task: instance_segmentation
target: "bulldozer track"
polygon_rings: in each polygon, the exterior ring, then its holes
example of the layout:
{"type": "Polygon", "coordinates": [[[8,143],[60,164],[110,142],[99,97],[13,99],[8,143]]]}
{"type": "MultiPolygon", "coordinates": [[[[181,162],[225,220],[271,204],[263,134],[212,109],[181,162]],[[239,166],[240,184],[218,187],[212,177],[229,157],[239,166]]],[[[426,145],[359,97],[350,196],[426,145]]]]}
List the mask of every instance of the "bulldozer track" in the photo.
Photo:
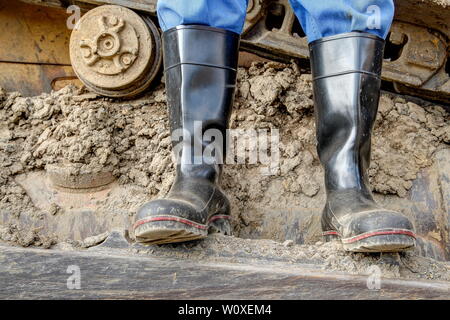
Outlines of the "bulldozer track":
{"type": "MultiPolygon", "coordinates": [[[[450,3],[432,0],[423,1],[411,0],[396,0],[396,13],[392,27],[387,39],[382,77],[385,82],[385,88],[401,93],[450,104],[450,61],[449,57],[450,19],[450,3]],[[414,14],[418,12],[425,12],[421,15],[414,14]]],[[[307,70],[309,54],[307,39],[287,0],[250,0],[241,43],[242,50],[254,53],[264,57],[285,62],[294,59],[299,60],[307,70]]],[[[114,5],[126,7],[142,14],[156,15],[156,6],[157,0],[82,0],[71,1],[71,5],[78,5],[84,13],[100,5],[114,5]]],[[[68,5],[65,1],[55,0],[25,0],[24,2],[55,7],[64,8],[68,5]]],[[[93,90],[107,96],[117,96],[117,92],[104,89],[100,86],[94,86],[88,80],[78,73],[81,80],[93,90]]],[[[142,91],[149,83],[135,85],[140,89],[132,90],[130,94],[142,91]]],[[[5,60],[0,53],[0,63],[5,60]]],[[[126,96],[128,92],[123,92],[118,95],[126,96]]],[[[160,50],[160,45],[156,44],[156,50],[160,50]]],[[[75,66],[75,73],[79,67],[75,66]]]]}

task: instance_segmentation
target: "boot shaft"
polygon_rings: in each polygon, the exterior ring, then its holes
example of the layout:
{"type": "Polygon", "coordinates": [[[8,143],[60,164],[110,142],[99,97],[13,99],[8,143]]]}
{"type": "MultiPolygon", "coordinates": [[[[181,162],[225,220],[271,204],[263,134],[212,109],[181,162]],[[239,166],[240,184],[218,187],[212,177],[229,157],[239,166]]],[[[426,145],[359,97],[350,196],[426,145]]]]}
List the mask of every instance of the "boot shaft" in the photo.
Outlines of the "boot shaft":
{"type": "Polygon", "coordinates": [[[164,62],[167,100],[171,130],[181,141],[173,141],[174,150],[177,161],[179,174],[215,179],[220,172],[220,164],[225,160],[226,131],[230,117],[236,82],[239,44],[240,36],[232,32],[207,26],[191,25],[186,25],[167,30],[163,35],[164,62]],[[202,138],[206,131],[213,133],[214,137],[220,134],[222,142],[214,144],[214,157],[208,157],[204,155],[205,149],[211,142],[202,138]]]}
{"type": "Polygon", "coordinates": [[[383,56],[384,40],[371,34],[359,32],[352,32],[313,41],[310,45],[310,52],[313,80],[316,120],[317,148],[320,160],[325,170],[325,182],[328,192],[333,190],[356,189],[370,195],[367,173],[370,162],[371,134],[378,108],[379,96],[381,81],[380,77],[383,56]]]}

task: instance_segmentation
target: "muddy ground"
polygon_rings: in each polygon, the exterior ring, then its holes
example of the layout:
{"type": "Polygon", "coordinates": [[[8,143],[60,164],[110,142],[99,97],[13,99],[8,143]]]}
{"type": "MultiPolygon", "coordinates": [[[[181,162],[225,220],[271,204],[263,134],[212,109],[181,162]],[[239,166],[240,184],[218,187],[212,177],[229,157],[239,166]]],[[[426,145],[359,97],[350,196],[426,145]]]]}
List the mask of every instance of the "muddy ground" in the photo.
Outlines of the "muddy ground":
{"type": "MultiPolygon", "coordinates": [[[[166,108],[164,84],[160,83],[146,96],[133,100],[115,100],[97,96],[81,88],[67,87],[59,91],[30,98],[0,89],[0,207],[1,239],[25,246],[36,245],[47,247],[71,239],[76,241],[118,227],[127,228],[137,208],[145,201],[166,194],[174,177],[166,108]],[[53,185],[45,171],[72,177],[97,177],[111,183],[96,189],[74,191],[53,185]]],[[[319,215],[324,200],[323,173],[316,154],[311,79],[310,74],[302,74],[297,66],[270,62],[253,64],[251,68],[240,68],[234,109],[231,120],[231,129],[278,129],[280,140],[280,164],[273,175],[263,175],[263,165],[238,164],[225,166],[222,186],[231,199],[234,233],[237,237],[253,239],[270,239],[282,243],[286,240],[312,246],[320,240],[319,215]]],[[[433,165],[433,156],[440,151],[449,149],[450,135],[449,116],[441,105],[383,92],[373,136],[372,162],[369,170],[370,180],[377,199],[381,201],[408,199],[413,183],[423,170],[433,165]]],[[[441,225],[429,232],[435,242],[445,243],[449,231],[441,225]]],[[[436,211],[437,220],[444,222],[449,213],[439,207],[436,211]]],[[[343,254],[336,262],[329,262],[337,267],[348,255],[343,254]]]]}

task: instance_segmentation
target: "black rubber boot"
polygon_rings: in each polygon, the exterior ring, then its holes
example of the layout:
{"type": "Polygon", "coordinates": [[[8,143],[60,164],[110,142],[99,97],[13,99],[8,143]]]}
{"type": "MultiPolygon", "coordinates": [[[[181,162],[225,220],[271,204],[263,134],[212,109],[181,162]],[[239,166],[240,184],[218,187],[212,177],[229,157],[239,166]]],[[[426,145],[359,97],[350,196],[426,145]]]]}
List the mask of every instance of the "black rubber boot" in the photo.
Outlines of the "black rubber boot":
{"type": "Polygon", "coordinates": [[[380,86],[381,82],[380,78],[384,47],[384,40],[372,34],[360,32],[352,32],[320,39],[310,43],[310,54],[312,71],[316,119],[317,147],[319,157],[325,171],[325,181],[327,200],[322,216],[322,227],[326,241],[336,238],[341,240],[346,251],[359,252],[388,252],[404,250],[415,245],[415,236],[411,222],[400,213],[382,208],[374,201],[368,179],[367,172],[370,162],[371,134],[378,107],[380,86]]]}
{"type": "Polygon", "coordinates": [[[187,241],[206,237],[211,229],[227,234],[231,234],[229,201],[218,185],[225,155],[225,138],[233,101],[236,78],[240,35],[232,32],[205,26],[187,25],[173,28],[163,33],[164,60],[167,98],[171,131],[183,129],[181,142],[173,142],[174,151],[182,150],[177,163],[177,175],[170,191],[165,198],[148,202],[138,210],[134,227],[135,236],[137,241],[157,244],[187,241]],[[203,140],[203,134],[210,129],[214,129],[221,134],[222,142],[217,145],[214,153],[209,156],[204,151],[211,142],[203,140]],[[196,145],[201,147],[196,149],[196,145]]]}

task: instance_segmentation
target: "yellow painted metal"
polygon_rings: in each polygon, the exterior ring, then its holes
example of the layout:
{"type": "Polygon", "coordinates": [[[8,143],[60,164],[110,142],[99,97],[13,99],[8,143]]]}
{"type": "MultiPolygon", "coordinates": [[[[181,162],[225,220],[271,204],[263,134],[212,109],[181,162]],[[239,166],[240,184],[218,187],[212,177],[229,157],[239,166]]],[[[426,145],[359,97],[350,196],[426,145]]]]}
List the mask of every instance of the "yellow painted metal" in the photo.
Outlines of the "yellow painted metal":
{"type": "Polygon", "coordinates": [[[69,42],[71,30],[67,28],[66,23],[68,16],[64,9],[52,8],[28,4],[14,0],[0,0],[0,86],[11,91],[18,91],[27,96],[40,94],[42,92],[48,92],[59,87],[62,82],[71,81],[77,77],[70,66],[69,47],[69,42]]]}
{"type": "Polygon", "coordinates": [[[68,84],[74,84],[81,87],[81,83],[74,73],[71,66],[30,64],[18,63],[8,63],[0,62],[0,86],[8,91],[17,91],[21,92],[23,96],[32,96],[41,94],[43,92],[49,92],[52,90],[57,90],[68,84]]]}
{"type": "Polygon", "coordinates": [[[27,4],[20,1],[12,0],[0,0],[0,42],[0,61],[8,61],[28,63],[42,63],[70,65],[70,61],[68,49],[71,31],[66,25],[66,20],[68,17],[64,9],[51,8],[47,7],[27,4]]]}

